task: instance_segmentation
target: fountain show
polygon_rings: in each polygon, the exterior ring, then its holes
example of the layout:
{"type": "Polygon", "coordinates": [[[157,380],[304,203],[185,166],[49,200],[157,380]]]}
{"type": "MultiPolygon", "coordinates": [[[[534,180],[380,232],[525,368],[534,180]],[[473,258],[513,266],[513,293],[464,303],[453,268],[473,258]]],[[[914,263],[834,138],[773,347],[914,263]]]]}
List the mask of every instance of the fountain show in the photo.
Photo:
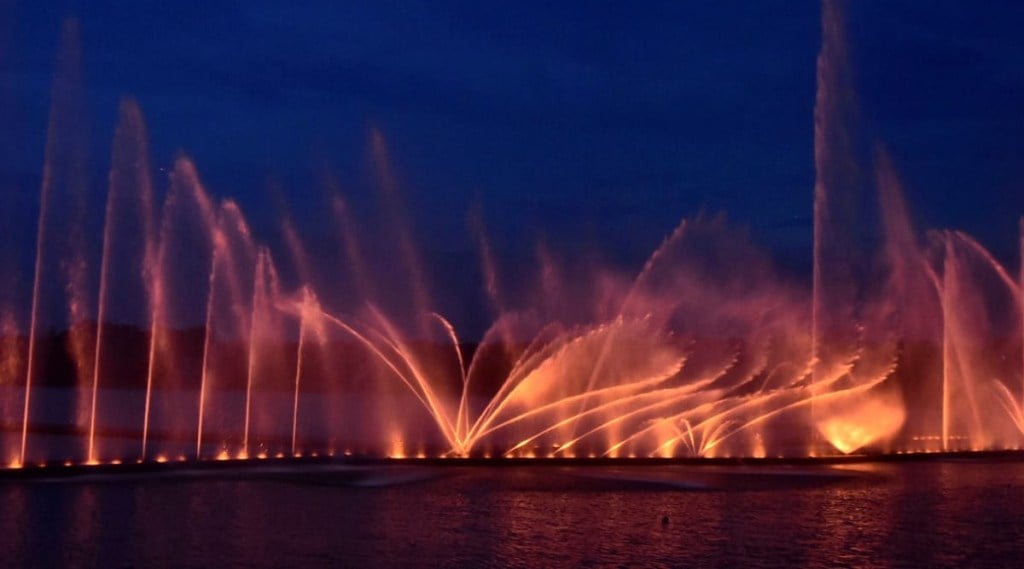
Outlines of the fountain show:
{"type": "Polygon", "coordinates": [[[808,1],[507,4],[330,2],[131,3],[1,0],[0,5],[0,516],[0,565],[11,567],[913,567],[1013,567],[1024,553],[1024,105],[1024,6],[1011,2],[808,1]]]}

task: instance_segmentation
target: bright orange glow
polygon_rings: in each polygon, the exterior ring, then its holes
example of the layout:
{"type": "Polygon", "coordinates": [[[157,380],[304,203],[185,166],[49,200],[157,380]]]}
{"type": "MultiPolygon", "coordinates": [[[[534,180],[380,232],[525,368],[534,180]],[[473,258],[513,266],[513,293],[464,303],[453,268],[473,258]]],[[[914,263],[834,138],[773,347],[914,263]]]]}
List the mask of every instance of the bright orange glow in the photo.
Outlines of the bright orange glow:
{"type": "MultiPolygon", "coordinates": [[[[1024,440],[1024,261],[1012,270],[971,236],[959,231],[922,231],[912,225],[896,170],[882,153],[861,165],[867,140],[846,140],[856,101],[840,12],[828,1],[823,16],[814,113],[814,189],[809,283],[779,265],[748,234],[719,218],[700,216],[679,222],[633,273],[598,263],[562,262],[538,244],[535,280],[506,287],[480,218],[473,220],[491,323],[470,351],[448,317],[429,310],[446,299],[432,298],[408,220],[404,220],[383,134],[371,129],[372,156],[382,191],[393,208],[367,220],[394,225],[371,237],[394,241],[398,300],[385,298],[361,247],[341,198],[332,199],[348,258],[346,284],[335,291],[314,287],[318,258],[308,256],[296,226],[284,219],[284,260],[256,241],[237,202],[208,194],[191,159],[175,159],[163,208],[154,203],[142,113],[133,102],[123,106],[115,135],[102,235],[80,235],[56,248],[48,232],[65,231],[47,211],[68,197],[53,185],[74,173],[47,151],[40,190],[31,306],[0,309],[0,385],[24,391],[17,417],[5,397],[1,422],[9,432],[20,426],[20,451],[7,468],[35,465],[28,447],[54,436],[31,412],[54,402],[36,366],[51,355],[40,331],[54,308],[44,302],[63,286],[61,312],[69,318],[64,352],[74,369],[72,421],[58,431],[81,451],[63,465],[98,465],[112,445],[104,434],[132,440],[124,460],[168,462],[318,457],[309,445],[322,440],[333,458],[337,442],[346,442],[345,457],[438,458],[706,458],[825,457],[864,452],[916,454],[1020,448],[1024,440]],[[124,286],[131,285],[140,329],[132,342],[147,341],[147,370],[128,387],[108,380],[119,341],[110,343],[110,308],[119,309],[124,286]],[[139,404],[120,410],[108,391],[125,387],[137,392],[139,404]],[[184,319],[196,325],[194,341],[168,332],[184,319]],[[354,401],[356,426],[341,425],[354,401]],[[18,321],[30,307],[27,338],[18,321]],[[338,395],[342,412],[323,412],[338,395]],[[96,260],[82,244],[99,241],[96,260]],[[875,205],[866,219],[859,209],[868,199],[875,205]],[[281,381],[289,381],[287,399],[280,402],[281,381]],[[359,364],[335,374],[342,361],[359,364]]],[[[1015,244],[1024,260],[1024,218],[1015,244]]]]}
{"type": "Polygon", "coordinates": [[[403,459],[407,457],[404,441],[402,439],[398,434],[393,434],[391,440],[391,448],[388,457],[394,459],[403,459]]]}
{"type": "Polygon", "coordinates": [[[905,411],[898,394],[889,396],[865,394],[856,401],[841,401],[834,409],[831,415],[819,422],[818,428],[824,438],[843,454],[848,454],[875,442],[892,436],[901,428],[905,419],[905,411]]]}
{"type": "Polygon", "coordinates": [[[760,433],[755,434],[754,446],[752,451],[752,455],[756,458],[764,458],[768,455],[762,438],[760,433]]]}

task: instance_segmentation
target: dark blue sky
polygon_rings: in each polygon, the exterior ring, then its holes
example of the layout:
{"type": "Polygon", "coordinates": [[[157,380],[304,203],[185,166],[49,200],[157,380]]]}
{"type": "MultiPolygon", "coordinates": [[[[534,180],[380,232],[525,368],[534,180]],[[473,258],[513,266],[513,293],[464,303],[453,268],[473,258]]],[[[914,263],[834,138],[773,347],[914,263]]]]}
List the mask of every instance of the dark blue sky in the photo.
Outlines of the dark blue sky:
{"type": "MultiPolygon", "coordinates": [[[[283,198],[314,251],[335,242],[318,175],[327,167],[336,174],[357,215],[371,221],[377,208],[368,142],[372,127],[383,133],[421,246],[443,280],[466,272],[465,288],[475,281],[473,242],[465,215],[477,201],[498,253],[511,267],[531,254],[539,236],[565,255],[596,251],[611,262],[635,268],[681,218],[704,210],[725,212],[790,264],[804,265],[810,257],[815,60],[820,40],[820,7],[816,1],[747,1],[513,3],[497,8],[477,2],[305,2],[301,8],[281,2],[49,2],[0,0],[0,168],[8,248],[31,247],[53,69],[62,20],[74,15],[80,23],[95,192],[101,196],[118,99],[128,93],[138,100],[149,122],[154,166],[166,168],[180,149],[194,158],[212,194],[237,198],[264,240],[273,242],[283,198]]],[[[1024,209],[1024,4],[1018,2],[878,1],[849,4],[849,35],[865,131],[887,145],[905,181],[912,209],[920,225],[962,227],[1014,264],[1017,219],[1024,209]]]]}

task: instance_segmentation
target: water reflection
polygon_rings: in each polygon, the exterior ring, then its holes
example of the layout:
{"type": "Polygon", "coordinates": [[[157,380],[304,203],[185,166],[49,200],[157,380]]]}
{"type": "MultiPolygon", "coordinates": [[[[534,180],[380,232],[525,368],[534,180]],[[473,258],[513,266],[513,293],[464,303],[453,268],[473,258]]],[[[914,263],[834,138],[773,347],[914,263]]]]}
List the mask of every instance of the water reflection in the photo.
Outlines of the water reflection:
{"type": "Polygon", "coordinates": [[[881,465],[872,474],[815,483],[805,472],[738,470],[727,473],[697,469],[645,468],[625,474],[616,470],[540,468],[449,468],[429,477],[370,472],[361,479],[335,471],[312,473],[301,471],[232,477],[121,478],[57,482],[7,482],[0,485],[0,549],[5,567],[84,566],[208,567],[213,566],[316,566],[403,567],[407,566],[490,567],[663,565],[668,566],[942,566],[1013,565],[1024,546],[1024,530],[1017,521],[1024,508],[1024,464],[1013,462],[931,462],[881,465]],[[729,481],[726,489],[686,491],[666,485],[666,479],[698,477],[729,481]]]}

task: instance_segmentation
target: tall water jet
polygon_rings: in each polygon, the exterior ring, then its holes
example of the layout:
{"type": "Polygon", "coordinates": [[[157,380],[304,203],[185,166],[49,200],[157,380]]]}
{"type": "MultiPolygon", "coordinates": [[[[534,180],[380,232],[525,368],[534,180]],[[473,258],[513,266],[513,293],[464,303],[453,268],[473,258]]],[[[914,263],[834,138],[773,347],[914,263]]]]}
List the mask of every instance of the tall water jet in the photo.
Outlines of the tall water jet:
{"type": "MultiPolygon", "coordinates": [[[[21,245],[25,232],[24,221],[33,216],[26,214],[24,202],[37,200],[37,192],[30,193],[34,188],[23,186],[7,176],[0,176],[0,335],[0,442],[0,468],[19,461],[22,395],[20,391],[25,378],[23,330],[27,314],[24,308],[28,305],[25,281],[31,274],[25,275],[22,268],[29,265],[28,248],[21,245]]],[[[4,81],[0,86],[0,156],[14,156],[19,147],[24,144],[23,127],[26,122],[16,101],[17,81],[4,81]]],[[[11,69],[16,41],[13,2],[0,8],[0,74],[11,69]]]]}
{"type": "Polygon", "coordinates": [[[189,440],[195,442],[197,419],[196,400],[203,367],[201,361],[205,339],[205,325],[208,318],[209,282],[213,265],[213,242],[217,219],[215,208],[200,182],[194,165],[186,157],[178,157],[170,174],[170,187],[163,205],[154,286],[151,341],[152,366],[147,397],[151,402],[144,429],[150,442],[158,435],[162,442],[158,457],[171,458],[191,454],[189,440]]]}
{"type": "Polygon", "coordinates": [[[397,241],[400,256],[406,272],[409,286],[408,294],[412,296],[412,309],[420,322],[424,321],[420,317],[430,312],[430,296],[424,270],[413,240],[408,219],[403,206],[398,184],[393,172],[383,134],[375,128],[370,131],[371,145],[371,153],[391,231],[397,241]]]}
{"type": "MultiPolygon", "coordinates": [[[[18,316],[0,301],[0,384],[25,383],[25,392],[3,398],[24,406],[21,417],[0,405],[0,422],[20,426],[20,455],[3,458],[19,464],[55,460],[93,463],[127,459],[140,442],[142,460],[226,459],[342,452],[380,456],[717,457],[801,456],[840,453],[1013,448],[1024,433],[1024,361],[1024,263],[1015,275],[976,240],[958,231],[934,232],[927,243],[913,229],[896,170],[882,151],[870,159],[859,133],[840,2],[824,4],[815,112],[814,263],[810,299],[806,285],[780,271],[744,230],[705,215],[684,220],[635,274],[538,247],[538,284],[500,282],[498,263],[478,209],[469,214],[492,323],[477,344],[461,341],[450,318],[433,311],[425,266],[400,199],[381,133],[371,132],[371,150],[380,191],[380,236],[368,238],[355,229],[355,215],[339,197],[333,201],[345,264],[338,289],[323,285],[320,258],[308,256],[300,236],[301,220],[285,219],[274,246],[284,245],[277,261],[251,231],[237,202],[212,200],[189,159],[177,159],[157,228],[143,121],[135,103],[123,102],[114,143],[102,235],[97,294],[93,294],[81,148],[75,139],[74,73],[58,69],[42,187],[27,352],[17,335],[18,316]]],[[[1018,243],[1024,253],[1024,220],[1018,243]]]]}
{"type": "MultiPolygon", "coordinates": [[[[147,133],[140,109],[134,101],[128,99],[121,101],[119,122],[114,139],[103,234],[93,368],[87,456],[91,463],[99,460],[96,438],[100,385],[109,368],[117,373],[111,375],[121,384],[108,387],[123,387],[128,379],[145,372],[125,365],[116,365],[118,360],[126,360],[123,356],[108,363],[106,336],[112,332],[116,334],[113,355],[131,348],[132,331],[139,325],[148,325],[151,317],[152,275],[156,246],[154,211],[154,196],[149,165],[147,133]]],[[[122,456],[129,449],[120,449],[111,458],[122,456]]],[[[151,367],[147,358],[146,367],[151,367]]]]}
{"type": "Polygon", "coordinates": [[[160,323],[158,316],[166,302],[165,297],[162,264],[164,249],[161,243],[156,247],[155,251],[151,250],[149,269],[146,275],[149,294],[149,327],[146,374],[145,378],[142,431],[141,435],[139,461],[145,461],[147,457],[147,447],[149,439],[154,382],[156,367],[159,332],[158,327],[160,323]]]}
{"type": "MultiPolygon", "coordinates": [[[[355,313],[365,312],[367,306],[379,306],[382,302],[381,296],[385,287],[375,286],[376,282],[369,261],[374,258],[364,246],[353,208],[342,196],[336,182],[332,179],[328,181],[339,247],[343,254],[343,272],[348,279],[353,299],[349,310],[355,313]]],[[[338,422],[360,414],[365,408],[373,408],[373,413],[386,428],[380,433],[375,429],[357,430],[365,433],[361,437],[367,444],[386,445],[391,437],[390,432],[398,429],[397,406],[388,404],[389,395],[393,392],[390,373],[371,359],[366,377],[361,381],[346,381],[342,396],[348,398],[359,397],[366,393],[370,401],[362,406],[347,402],[332,409],[332,422],[338,422]]],[[[341,356],[337,365],[348,367],[362,363],[350,357],[341,356]]],[[[349,440],[346,445],[351,447],[355,441],[349,440]]]]}
{"type": "MultiPolygon", "coordinates": [[[[861,166],[870,162],[866,143],[856,130],[860,120],[850,72],[842,2],[827,0],[822,5],[822,45],[817,64],[817,92],[814,112],[815,150],[814,221],[812,303],[812,349],[814,370],[810,381],[816,397],[834,388],[847,389],[887,380],[895,370],[900,340],[893,324],[894,308],[885,297],[886,291],[876,283],[885,281],[880,262],[872,256],[878,238],[871,231],[877,226],[875,209],[871,206],[869,181],[861,166]]],[[[864,397],[888,399],[885,405],[901,418],[876,436],[890,437],[903,426],[903,405],[897,392],[889,386],[881,391],[853,397],[831,397],[820,405],[813,396],[809,414],[815,440],[822,436],[836,448],[851,449],[850,439],[842,442],[833,439],[838,432],[853,432],[848,427],[836,428],[835,417],[855,417],[863,414],[855,408],[864,405],[864,397]],[[824,422],[829,422],[828,435],[823,430],[824,422]]],[[[813,443],[811,453],[828,451],[813,443]]]]}
{"type": "MultiPolygon", "coordinates": [[[[36,236],[36,252],[32,293],[19,463],[23,464],[28,460],[29,428],[32,422],[32,398],[41,361],[38,352],[42,325],[69,325],[69,348],[76,364],[76,385],[81,385],[85,365],[86,329],[78,324],[88,316],[87,265],[83,243],[85,196],[87,189],[86,154],[87,142],[81,91],[81,68],[78,24],[73,19],[64,23],[53,83],[42,178],[36,236]],[[54,290],[43,288],[51,282],[62,283],[61,299],[67,293],[66,301],[55,310],[53,304],[54,290]],[[67,241],[56,239],[48,233],[57,225],[63,226],[67,241]]],[[[76,413],[75,422],[80,422],[76,413]]]]}
{"type": "Polygon", "coordinates": [[[329,432],[329,420],[328,381],[337,379],[339,367],[329,366],[327,353],[329,349],[320,300],[312,286],[316,277],[310,257],[290,216],[285,216],[282,222],[282,232],[289,253],[302,283],[296,307],[299,331],[298,345],[296,349],[296,366],[294,387],[291,455],[299,454],[298,437],[300,426],[300,400],[302,393],[300,386],[303,380],[317,396],[308,398],[303,415],[306,427],[329,432]],[[311,385],[307,376],[319,378],[319,382],[311,385]]]}
{"type": "Polygon", "coordinates": [[[1019,376],[1022,363],[1019,350],[1021,330],[1020,294],[1017,279],[974,239],[960,231],[946,231],[939,235],[943,244],[942,275],[940,280],[944,321],[944,423],[943,435],[945,447],[956,450],[974,450],[1015,444],[1021,435],[1012,424],[1012,417],[989,411],[999,408],[1002,395],[1019,376]]]}
{"type": "Polygon", "coordinates": [[[253,275],[249,337],[247,356],[245,399],[245,409],[244,414],[242,448],[239,456],[243,458],[250,458],[250,432],[251,426],[253,389],[257,366],[259,346],[258,341],[263,331],[261,327],[263,318],[259,316],[266,310],[269,303],[267,282],[269,269],[270,257],[269,251],[262,249],[257,254],[257,260],[254,268],[253,275]]]}
{"type": "MultiPolygon", "coordinates": [[[[0,390],[5,395],[9,394],[16,395],[18,386],[24,377],[24,363],[25,350],[16,318],[11,310],[5,310],[0,315],[0,390]]],[[[23,402],[15,396],[5,397],[0,398],[0,428],[4,433],[13,426],[9,421],[19,416],[19,411],[16,407],[23,402]]],[[[4,440],[8,437],[2,437],[0,445],[0,467],[19,463],[18,448],[4,440]]]]}
{"type": "Polygon", "coordinates": [[[213,229],[213,251],[204,344],[204,360],[200,390],[200,396],[203,406],[197,430],[197,444],[201,447],[204,436],[211,435],[217,440],[219,447],[215,455],[224,458],[236,453],[239,444],[237,426],[244,412],[244,402],[239,395],[247,369],[246,355],[249,345],[252,291],[253,282],[251,278],[256,262],[256,249],[247,223],[238,205],[233,200],[224,200],[219,209],[216,225],[213,229]],[[206,409],[216,409],[217,413],[207,413],[206,409]]]}
{"type": "Polygon", "coordinates": [[[892,161],[883,149],[876,151],[876,173],[884,234],[884,263],[886,274],[881,300],[894,307],[895,319],[893,326],[900,338],[900,365],[896,373],[904,401],[915,403],[907,409],[907,420],[903,435],[921,445],[915,450],[939,450],[934,443],[942,431],[943,417],[942,395],[944,370],[942,353],[944,324],[942,303],[932,258],[918,237],[912,224],[900,181],[892,161]]]}
{"type": "Polygon", "coordinates": [[[291,453],[294,457],[297,452],[297,442],[299,419],[299,407],[301,383],[303,372],[304,351],[309,325],[308,316],[316,304],[308,290],[305,286],[302,290],[299,310],[299,335],[296,350],[296,359],[294,381],[291,438],[291,453]]]}
{"type": "Polygon", "coordinates": [[[213,339],[214,292],[217,284],[217,273],[218,259],[221,253],[220,248],[215,246],[213,251],[208,283],[208,297],[206,305],[206,317],[203,328],[203,339],[202,357],[200,369],[200,379],[198,393],[195,458],[200,460],[203,435],[203,424],[205,416],[205,403],[208,386],[209,366],[211,343],[213,339]]]}
{"type": "Polygon", "coordinates": [[[817,62],[817,91],[814,110],[814,161],[815,167],[812,316],[812,350],[815,366],[811,385],[842,372],[841,368],[856,357],[857,349],[856,325],[857,273],[854,264],[858,256],[858,240],[850,238],[845,232],[856,227],[858,185],[858,171],[855,151],[849,130],[851,124],[855,124],[856,103],[852,99],[852,88],[847,65],[847,51],[840,2],[827,0],[822,3],[822,43],[817,62]]]}
{"type": "Polygon", "coordinates": [[[295,368],[292,359],[295,350],[290,350],[291,341],[297,336],[294,315],[283,311],[287,304],[275,263],[268,249],[260,248],[258,255],[253,293],[251,338],[247,374],[249,418],[244,436],[248,448],[243,450],[250,456],[261,457],[283,455],[289,450],[287,437],[292,425],[292,400],[288,396],[286,405],[281,394],[292,394],[295,368]]]}
{"type": "Polygon", "coordinates": [[[353,289],[357,297],[365,302],[374,303],[374,293],[370,278],[368,267],[363,257],[363,251],[357,236],[355,221],[351,215],[349,206],[341,196],[336,193],[331,198],[331,204],[335,222],[338,229],[338,236],[340,247],[344,252],[345,268],[347,273],[353,281],[353,289]]]}

